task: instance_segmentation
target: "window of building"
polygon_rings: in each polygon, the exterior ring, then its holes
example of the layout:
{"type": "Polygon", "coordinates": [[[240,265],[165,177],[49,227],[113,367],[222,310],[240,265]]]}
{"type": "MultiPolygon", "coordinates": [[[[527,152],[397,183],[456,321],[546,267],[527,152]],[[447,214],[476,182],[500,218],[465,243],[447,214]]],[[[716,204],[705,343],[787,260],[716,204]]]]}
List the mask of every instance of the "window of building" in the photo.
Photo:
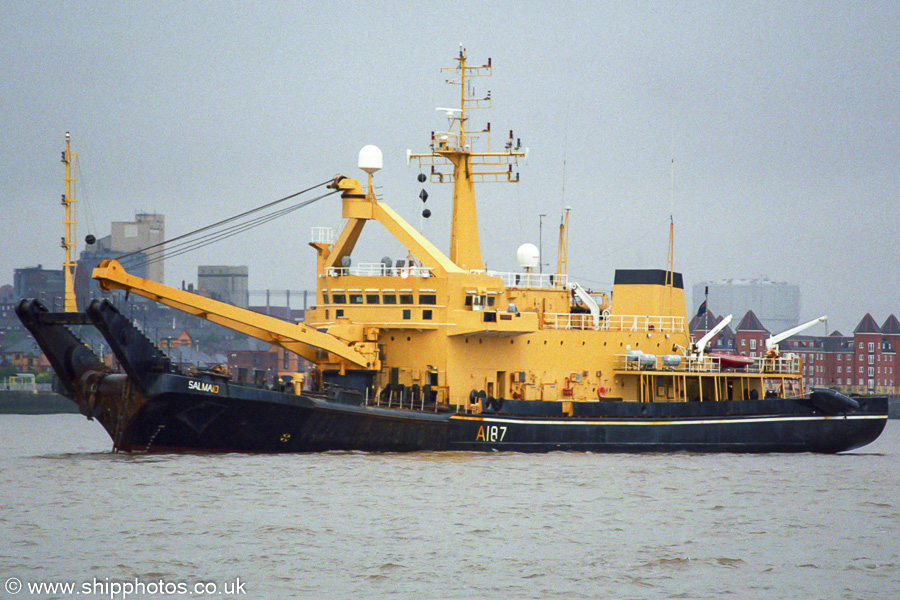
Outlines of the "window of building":
{"type": "Polygon", "coordinates": [[[868,345],[868,351],[869,353],[873,353],[874,351],[874,342],[869,342],[868,345]]]}
{"type": "Polygon", "coordinates": [[[873,377],[875,373],[874,372],[874,367],[869,367],[868,370],[868,377],[873,377]]]}
{"type": "Polygon", "coordinates": [[[747,340],[743,339],[741,341],[741,347],[745,347],[746,345],[746,341],[747,340]]]}
{"type": "Polygon", "coordinates": [[[754,350],[756,349],[757,345],[757,340],[755,339],[751,339],[750,342],[750,348],[754,350]]]}
{"type": "MultiPolygon", "coordinates": [[[[859,374],[862,374],[863,372],[863,367],[861,366],[859,366],[858,370],[859,374]]],[[[862,385],[862,383],[859,384],[862,385]]]]}
{"type": "Polygon", "coordinates": [[[396,305],[397,303],[397,296],[394,294],[384,294],[383,299],[383,304],[388,305],[396,305]]]}
{"type": "Polygon", "coordinates": [[[842,373],[842,366],[838,366],[837,369],[837,373],[842,373]]]}
{"type": "MultiPolygon", "coordinates": [[[[859,349],[863,349],[864,345],[863,342],[859,342],[859,349]]],[[[862,384],[860,381],[860,385],[862,384]]]]}
{"type": "Polygon", "coordinates": [[[839,376],[839,378],[837,378],[837,385],[842,385],[842,380],[839,376]]]}
{"type": "Polygon", "coordinates": [[[874,355],[869,355],[868,358],[868,364],[870,365],[874,364],[874,355]]]}

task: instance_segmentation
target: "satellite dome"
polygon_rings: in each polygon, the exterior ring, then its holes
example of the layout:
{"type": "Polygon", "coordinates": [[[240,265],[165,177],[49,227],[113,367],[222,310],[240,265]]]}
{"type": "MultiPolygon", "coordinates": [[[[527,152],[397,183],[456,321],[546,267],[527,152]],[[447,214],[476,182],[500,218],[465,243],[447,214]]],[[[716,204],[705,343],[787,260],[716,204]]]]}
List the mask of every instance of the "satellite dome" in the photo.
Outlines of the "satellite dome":
{"type": "Polygon", "coordinates": [[[517,250],[517,261],[519,266],[523,268],[535,268],[539,266],[540,256],[538,248],[534,244],[526,243],[520,246],[517,250]]]}
{"type": "Polygon", "coordinates": [[[383,157],[382,152],[377,146],[371,145],[366,145],[359,151],[358,166],[360,169],[370,174],[371,174],[383,168],[383,157]]]}

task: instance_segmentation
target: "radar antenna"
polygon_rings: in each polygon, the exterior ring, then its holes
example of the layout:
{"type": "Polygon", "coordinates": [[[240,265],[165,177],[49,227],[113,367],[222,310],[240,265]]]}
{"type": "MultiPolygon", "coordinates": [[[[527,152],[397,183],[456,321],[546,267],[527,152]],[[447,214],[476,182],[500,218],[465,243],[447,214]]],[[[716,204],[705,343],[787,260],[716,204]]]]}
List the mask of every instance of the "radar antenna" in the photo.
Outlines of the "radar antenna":
{"type": "Polygon", "coordinates": [[[418,154],[407,152],[408,163],[415,158],[422,167],[430,167],[431,182],[454,184],[450,255],[450,260],[465,270],[483,270],[484,266],[481,254],[474,189],[474,182],[519,182],[519,172],[512,170],[520,157],[526,157],[520,141],[510,130],[503,152],[491,152],[491,127],[489,122],[483,130],[469,130],[467,110],[491,108],[491,93],[477,97],[469,86],[471,78],[491,75],[492,67],[490,58],[485,65],[468,66],[465,48],[461,46],[456,66],[441,69],[456,73],[445,82],[459,86],[460,108],[437,107],[437,110],[445,113],[449,123],[448,131],[432,133],[430,152],[418,154]],[[474,151],[473,146],[483,136],[486,140],[486,150],[474,151]]]}

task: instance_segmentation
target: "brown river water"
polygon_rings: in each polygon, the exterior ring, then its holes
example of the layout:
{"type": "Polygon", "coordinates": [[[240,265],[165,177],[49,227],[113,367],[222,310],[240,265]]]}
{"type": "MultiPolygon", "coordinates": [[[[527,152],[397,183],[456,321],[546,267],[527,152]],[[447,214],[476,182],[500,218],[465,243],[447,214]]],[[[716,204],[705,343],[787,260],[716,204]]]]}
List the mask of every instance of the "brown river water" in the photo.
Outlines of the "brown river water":
{"type": "Polygon", "coordinates": [[[469,453],[249,455],[229,454],[131,455],[110,453],[111,442],[99,425],[76,415],[1,415],[0,420],[0,598],[137,598],[158,599],[253,598],[472,598],[499,599],[647,598],[900,599],[900,422],[892,421],[873,445],[844,455],[705,455],[685,454],[637,455],[558,453],[542,455],[469,453]]]}

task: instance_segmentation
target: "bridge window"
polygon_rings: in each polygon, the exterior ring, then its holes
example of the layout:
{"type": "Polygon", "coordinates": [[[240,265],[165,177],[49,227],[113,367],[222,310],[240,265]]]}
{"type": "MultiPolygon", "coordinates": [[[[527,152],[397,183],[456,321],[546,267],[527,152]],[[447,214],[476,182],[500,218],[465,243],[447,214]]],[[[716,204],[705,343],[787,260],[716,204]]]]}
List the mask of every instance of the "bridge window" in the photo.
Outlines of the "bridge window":
{"type": "Polygon", "coordinates": [[[485,297],[480,295],[468,295],[466,298],[465,305],[468,307],[472,307],[473,311],[482,311],[485,303],[485,297]]]}
{"type": "Polygon", "coordinates": [[[323,294],[323,304],[329,304],[329,295],[327,294],[323,294]]]}
{"type": "Polygon", "coordinates": [[[361,294],[350,294],[349,298],[350,300],[350,304],[356,305],[360,305],[363,304],[363,295],[361,294]]]}
{"type": "Polygon", "coordinates": [[[436,294],[421,294],[419,297],[419,303],[423,305],[436,305],[436,294]]]}
{"type": "Polygon", "coordinates": [[[405,304],[409,305],[414,304],[414,296],[411,294],[401,294],[400,297],[400,304],[405,304]]]}
{"type": "Polygon", "coordinates": [[[432,310],[428,309],[424,310],[423,311],[423,320],[432,320],[432,310]]]}
{"type": "Polygon", "coordinates": [[[380,304],[380,298],[378,294],[367,294],[366,297],[366,303],[369,304],[380,304]]]}
{"type": "Polygon", "coordinates": [[[403,319],[406,320],[410,320],[411,318],[411,310],[409,309],[404,309],[403,312],[403,319]]]}
{"type": "Polygon", "coordinates": [[[334,294],[333,297],[333,303],[336,304],[345,304],[347,303],[346,296],[345,294],[334,294]]]}
{"type": "Polygon", "coordinates": [[[383,297],[383,304],[390,305],[396,305],[397,303],[397,296],[394,294],[385,294],[383,297]]]}

